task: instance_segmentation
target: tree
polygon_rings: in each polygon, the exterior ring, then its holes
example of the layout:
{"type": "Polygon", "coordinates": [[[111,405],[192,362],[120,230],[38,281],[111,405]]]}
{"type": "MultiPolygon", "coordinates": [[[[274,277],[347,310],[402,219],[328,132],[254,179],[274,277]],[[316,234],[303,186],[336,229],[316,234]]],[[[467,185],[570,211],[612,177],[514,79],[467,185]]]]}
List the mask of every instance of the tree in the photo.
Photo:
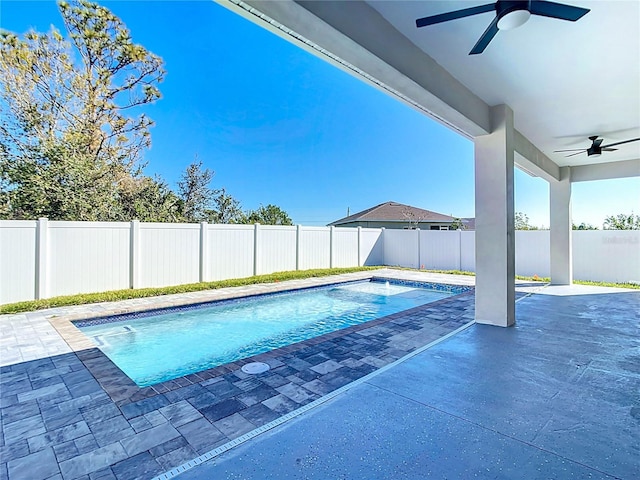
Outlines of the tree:
{"type": "Polygon", "coordinates": [[[178,183],[179,195],[183,202],[183,216],[187,222],[198,222],[207,220],[209,215],[216,191],[212,190],[209,186],[214,175],[213,171],[207,168],[202,169],[202,161],[196,160],[188,166],[178,183]]]}
{"type": "Polygon", "coordinates": [[[223,188],[219,190],[214,198],[214,209],[208,212],[210,221],[214,223],[227,224],[243,224],[248,223],[245,213],[241,210],[240,202],[226,192],[227,191],[223,188]]]}
{"type": "Polygon", "coordinates": [[[631,214],[622,214],[607,216],[604,221],[603,229],[608,230],[640,230],[640,215],[637,215],[632,212],[631,214]]]}
{"type": "Polygon", "coordinates": [[[529,219],[527,215],[521,212],[516,212],[514,216],[514,222],[515,230],[538,230],[538,227],[534,226],[529,223],[529,219]]]}
{"type": "Polygon", "coordinates": [[[120,197],[122,202],[124,218],[135,219],[145,222],[179,222],[184,221],[183,212],[183,200],[176,195],[160,177],[152,178],[144,176],[135,178],[131,177],[123,179],[120,190],[120,197]]]}
{"type": "Polygon", "coordinates": [[[425,219],[425,215],[419,215],[421,216],[416,215],[415,210],[413,210],[409,207],[404,207],[401,213],[403,217],[407,220],[409,225],[408,229],[417,229],[421,221],[425,219]]]}
{"type": "MultiPolygon", "coordinates": [[[[157,85],[164,77],[162,60],[133,42],[124,24],[106,8],[86,0],[77,0],[70,3],[62,2],[58,5],[69,36],[66,40],[56,28],[47,33],[29,32],[21,39],[11,32],[0,31],[0,183],[3,205],[0,211],[7,218],[34,218],[45,215],[53,219],[88,220],[123,220],[130,209],[120,187],[130,178],[142,179],[142,153],[150,144],[149,127],[153,124],[144,114],[130,115],[161,97],[157,85]]],[[[146,190],[153,178],[132,183],[146,190]]]]}
{"type": "Polygon", "coordinates": [[[599,230],[596,226],[583,222],[581,224],[577,225],[575,223],[572,225],[572,229],[575,230],[599,230]]]}
{"type": "Polygon", "coordinates": [[[265,225],[292,225],[293,223],[288,214],[279,207],[271,204],[264,206],[260,206],[257,210],[248,212],[247,217],[247,223],[259,223],[265,225]]]}
{"type": "Polygon", "coordinates": [[[452,222],[450,226],[450,230],[466,230],[466,225],[465,227],[464,223],[461,218],[455,217],[454,216],[454,221],[452,222]]]}

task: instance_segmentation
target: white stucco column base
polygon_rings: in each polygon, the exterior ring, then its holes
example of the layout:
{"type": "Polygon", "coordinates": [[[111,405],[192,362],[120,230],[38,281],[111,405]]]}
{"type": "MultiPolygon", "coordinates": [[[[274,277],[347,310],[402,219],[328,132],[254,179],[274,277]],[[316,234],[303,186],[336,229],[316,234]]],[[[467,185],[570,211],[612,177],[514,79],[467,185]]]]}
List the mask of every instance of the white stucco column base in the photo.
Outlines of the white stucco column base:
{"type": "Polygon", "coordinates": [[[475,320],[480,323],[506,327],[515,324],[515,243],[514,220],[514,143],[513,112],[507,105],[500,105],[491,108],[492,134],[475,138],[475,203],[476,225],[476,269],[475,320]]]}
{"type": "Polygon", "coordinates": [[[550,264],[551,284],[556,285],[571,285],[573,280],[572,255],[572,229],[571,206],[571,167],[561,167],[560,172],[560,181],[550,181],[550,264]]]}

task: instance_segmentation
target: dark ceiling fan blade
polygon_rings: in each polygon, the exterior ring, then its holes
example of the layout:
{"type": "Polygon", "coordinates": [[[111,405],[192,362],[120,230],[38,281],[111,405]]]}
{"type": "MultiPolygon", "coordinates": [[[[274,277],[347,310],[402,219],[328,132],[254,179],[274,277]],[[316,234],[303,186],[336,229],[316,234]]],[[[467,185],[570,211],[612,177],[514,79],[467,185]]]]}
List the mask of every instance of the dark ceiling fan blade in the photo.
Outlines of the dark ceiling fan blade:
{"type": "Polygon", "coordinates": [[[529,10],[531,14],[544,16],[569,21],[576,21],[589,12],[591,10],[564,4],[546,1],[542,1],[532,0],[530,4],[529,10]]]}
{"type": "Polygon", "coordinates": [[[584,153],[586,153],[586,150],[585,150],[578,152],[568,155],[565,156],[565,158],[571,157],[577,155],[584,153]]]}
{"type": "Polygon", "coordinates": [[[553,151],[553,153],[570,152],[581,151],[585,151],[586,153],[586,149],[566,149],[564,150],[559,150],[553,151]]]}
{"type": "Polygon", "coordinates": [[[603,139],[602,138],[598,138],[593,140],[593,146],[598,147],[600,147],[603,141],[603,139]]]}
{"type": "Polygon", "coordinates": [[[604,147],[606,148],[601,148],[601,151],[616,151],[619,149],[612,148],[608,148],[604,147]]]}
{"type": "Polygon", "coordinates": [[[482,53],[488,45],[498,32],[499,30],[497,25],[499,19],[497,15],[482,35],[476,44],[470,52],[469,55],[474,55],[482,53]]]}
{"type": "Polygon", "coordinates": [[[633,142],[638,141],[640,140],[640,136],[639,138],[636,138],[623,141],[610,144],[602,146],[603,150],[605,148],[619,145],[633,142]]]}
{"type": "Polygon", "coordinates": [[[493,11],[495,11],[495,4],[488,4],[464,9],[437,15],[421,18],[416,20],[416,26],[421,27],[444,22],[457,19],[493,11]]]}

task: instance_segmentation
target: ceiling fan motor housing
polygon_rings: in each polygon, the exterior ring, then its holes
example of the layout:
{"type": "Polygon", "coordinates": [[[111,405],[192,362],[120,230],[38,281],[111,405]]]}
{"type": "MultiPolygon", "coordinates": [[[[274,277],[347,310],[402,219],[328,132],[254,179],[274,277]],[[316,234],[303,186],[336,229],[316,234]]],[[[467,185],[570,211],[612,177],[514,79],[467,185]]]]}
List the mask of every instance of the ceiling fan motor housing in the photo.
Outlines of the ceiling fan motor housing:
{"type": "Polygon", "coordinates": [[[527,22],[530,17],[530,1],[506,0],[498,0],[496,3],[496,11],[498,19],[497,25],[499,30],[510,30],[518,27],[527,22]]]}
{"type": "Polygon", "coordinates": [[[602,152],[602,150],[600,146],[592,145],[591,147],[587,149],[587,155],[590,156],[600,156],[602,152]]]}

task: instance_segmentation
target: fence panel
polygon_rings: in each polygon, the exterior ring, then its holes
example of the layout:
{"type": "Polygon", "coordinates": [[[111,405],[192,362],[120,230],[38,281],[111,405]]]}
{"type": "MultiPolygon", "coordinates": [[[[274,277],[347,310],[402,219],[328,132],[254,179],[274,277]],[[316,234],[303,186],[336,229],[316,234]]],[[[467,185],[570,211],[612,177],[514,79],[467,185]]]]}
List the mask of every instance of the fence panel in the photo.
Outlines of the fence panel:
{"type": "Polygon", "coordinates": [[[259,257],[258,274],[266,274],[276,272],[296,270],[296,238],[297,234],[295,226],[260,226],[258,246],[259,257]]]}
{"type": "Polygon", "coordinates": [[[465,271],[475,271],[475,231],[460,231],[460,270],[465,271]]]}
{"type": "Polygon", "coordinates": [[[591,280],[613,282],[640,282],[640,231],[628,231],[605,230],[601,231],[573,231],[573,258],[574,278],[580,280],[591,280]]]}
{"type": "Polygon", "coordinates": [[[195,283],[199,281],[199,258],[200,224],[176,224],[140,223],[139,264],[140,271],[139,275],[140,287],[156,287],[195,283]]]}
{"type": "Polygon", "coordinates": [[[330,267],[330,227],[301,227],[300,232],[299,270],[316,269],[324,269],[330,267]]]}
{"type": "Polygon", "coordinates": [[[420,231],[420,266],[427,269],[444,270],[460,270],[460,231],[420,231]]]}
{"type": "Polygon", "coordinates": [[[84,222],[50,221],[48,224],[47,275],[46,293],[48,297],[73,294],[125,289],[129,288],[130,223],[120,222],[84,222]]]}
{"type": "Polygon", "coordinates": [[[400,266],[414,268],[419,268],[419,242],[418,240],[419,230],[407,230],[385,229],[384,234],[384,264],[391,266],[400,266]]]}
{"type": "Polygon", "coordinates": [[[550,230],[538,230],[536,231],[516,231],[515,240],[515,267],[516,275],[546,277],[550,276],[550,230]]]}
{"type": "Polygon", "coordinates": [[[343,228],[334,228],[333,245],[333,268],[348,267],[354,267],[358,266],[358,232],[357,228],[343,228]]]}
{"type": "Polygon", "coordinates": [[[206,273],[205,280],[209,281],[249,277],[254,274],[254,225],[222,225],[216,224],[207,226],[206,263],[206,273]]]}
{"type": "Polygon", "coordinates": [[[384,261],[383,234],[384,230],[373,228],[361,228],[361,237],[360,264],[366,266],[383,265],[384,261]]]}
{"type": "Polygon", "coordinates": [[[36,294],[35,280],[36,270],[36,235],[37,221],[0,221],[0,304],[16,302],[26,300],[34,299],[36,294]]]}

